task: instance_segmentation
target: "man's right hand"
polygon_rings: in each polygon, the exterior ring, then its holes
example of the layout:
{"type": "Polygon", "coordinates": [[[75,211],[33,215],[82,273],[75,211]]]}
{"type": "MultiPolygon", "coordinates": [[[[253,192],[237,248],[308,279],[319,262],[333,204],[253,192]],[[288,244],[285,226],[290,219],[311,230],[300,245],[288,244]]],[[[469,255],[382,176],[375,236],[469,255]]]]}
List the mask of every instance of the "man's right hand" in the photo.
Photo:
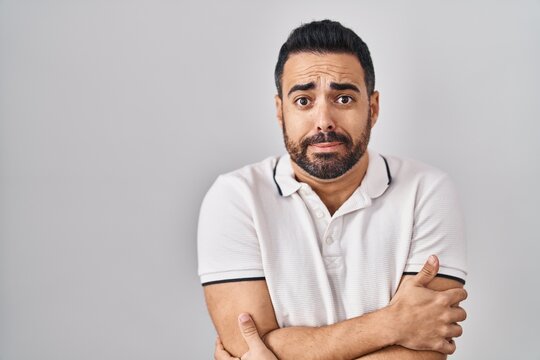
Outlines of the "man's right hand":
{"type": "Polygon", "coordinates": [[[398,290],[387,308],[393,312],[393,317],[396,322],[396,344],[414,350],[428,350],[437,351],[444,354],[451,354],[455,352],[456,346],[452,338],[462,336],[462,327],[456,323],[466,319],[466,311],[459,306],[459,302],[467,299],[467,292],[462,288],[458,288],[441,291],[430,290],[426,287],[435,277],[439,270],[439,262],[437,257],[432,255],[418,274],[404,278],[398,290]]]}

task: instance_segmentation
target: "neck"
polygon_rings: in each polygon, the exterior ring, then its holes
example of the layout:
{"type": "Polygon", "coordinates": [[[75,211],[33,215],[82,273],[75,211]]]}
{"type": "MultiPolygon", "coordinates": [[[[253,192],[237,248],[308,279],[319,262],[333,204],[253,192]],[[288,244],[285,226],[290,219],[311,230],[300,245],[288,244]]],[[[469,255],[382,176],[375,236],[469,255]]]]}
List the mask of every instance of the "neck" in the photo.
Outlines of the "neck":
{"type": "Polygon", "coordinates": [[[351,169],[341,176],[335,179],[324,180],[312,176],[299,167],[295,162],[291,162],[294,173],[297,180],[308,184],[317,194],[326,206],[332,216],[342,204],[348,199],[361,183],[366,173],[369,161],[367,150],[360,159],[351,169]]]}

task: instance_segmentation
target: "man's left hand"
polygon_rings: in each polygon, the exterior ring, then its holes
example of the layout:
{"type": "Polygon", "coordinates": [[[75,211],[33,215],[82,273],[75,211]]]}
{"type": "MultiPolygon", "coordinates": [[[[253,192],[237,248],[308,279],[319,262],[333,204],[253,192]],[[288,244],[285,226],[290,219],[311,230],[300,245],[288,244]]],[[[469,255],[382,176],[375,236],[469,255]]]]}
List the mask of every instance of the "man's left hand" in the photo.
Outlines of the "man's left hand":
{"type": "Polygon", "coordinates": [[[216,346],[214,356],[215,360],[279,360],[266,346],[260,337],[255,324],[250,315],[246,313],[244,313],[239,316],[238,321],[241,333],[249,348],[248,352],[241,356],[240,358],[232,356],[226,351],[218,336],[216,342],[216,346]]]}

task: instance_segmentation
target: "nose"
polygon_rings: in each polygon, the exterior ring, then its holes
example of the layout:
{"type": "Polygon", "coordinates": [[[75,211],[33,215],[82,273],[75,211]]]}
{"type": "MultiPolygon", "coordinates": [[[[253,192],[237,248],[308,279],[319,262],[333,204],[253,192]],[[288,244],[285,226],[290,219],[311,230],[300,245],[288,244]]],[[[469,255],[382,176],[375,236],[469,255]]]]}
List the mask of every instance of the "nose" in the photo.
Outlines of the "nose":
{"type": "Polygon", "coordinates": [[[325,102],[321,102],[318,107],[316,115],[316,124],[318,132],[327,132],[334,131],[336,126],[330,110],[330,106],[325,102]]]}

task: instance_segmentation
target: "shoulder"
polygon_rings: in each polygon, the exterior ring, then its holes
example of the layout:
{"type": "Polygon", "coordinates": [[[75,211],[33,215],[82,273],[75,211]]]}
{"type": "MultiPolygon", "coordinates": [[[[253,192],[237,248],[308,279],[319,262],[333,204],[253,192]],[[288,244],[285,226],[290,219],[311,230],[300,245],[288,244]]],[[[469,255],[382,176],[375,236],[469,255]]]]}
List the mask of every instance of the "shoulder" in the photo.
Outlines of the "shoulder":
{"type": "Polygon", "coordinates": [[[227,191],[229,190],[248,189],[252,189],[263,184],[269,184],[273,183],[273,175],[276,163],[280,156],[271,156],[259,162],[247,165],[235,170],[219,175],[210,189],[215,188],[227,191]]]}
{"type": "Polygon", "coordinates": [[[410,188],[411,186],[419,190],[427,190],[432,187],[436,187],[444,185],[451,185],[453,182],[450,175],[445,171],[424,162],[418,160],[400,156],[390,155],[381,155],[387,162],[394,186],[400,187],[403,186],[410,188]]]}
{"type": "Polygon", "coordinates": [[[249,184],[254,182],[267,181],[272,181],[273,176],[273,172],[279,156],[270,156],[259,162],[247,165],[235,170],[219,175],[218,179],[227,182],[244,182],[249,184]]]}
{"type": "Polygon", "coordinates": [[[421,161],[406,157],[393,155],[389,155],[381,154],[387,161],[389,166],[393,173],[402,178],[410,178],[427,177],[438,178],[448,176],[446,172],[436,167],[421,161]]]}
{"type": "Polygon", "coordinates": [[[256,163],[247,165],[235,170],[219,175],[209,189],[203,201],[203,207],[204,203],[223,202],[231,201],[232,203],[245,202],[257,197],[261,192],[278,191],[274,181],[274,169],[280,156],[272,156],[256,163]]]}

